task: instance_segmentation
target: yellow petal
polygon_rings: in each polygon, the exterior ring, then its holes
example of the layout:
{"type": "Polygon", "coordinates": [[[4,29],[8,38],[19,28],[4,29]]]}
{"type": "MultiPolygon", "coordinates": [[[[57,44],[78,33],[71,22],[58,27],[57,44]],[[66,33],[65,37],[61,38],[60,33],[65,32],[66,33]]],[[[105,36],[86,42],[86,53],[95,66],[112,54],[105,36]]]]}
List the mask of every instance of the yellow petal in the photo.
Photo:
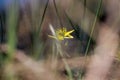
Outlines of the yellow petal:
{"type": "Polygon", "coordinates": [[[57,39],[55,36],[47,35],[51,38],[57,39]]]}
{"type": "Polygon", "coordinates": [[[75,38],[73,36],[69,35],[67,36],[63,38],[75,38]]]}
{"type": "Polygon", "coordinates": [[[72,30],[67,32],[66,31],[65,36],[71,35],[69,34],[71,33],[75,30],[72,30]]]}
{"type": "Polygon", "coordinates": [[[75,38],[71,35],[68,35],[69,38],[75,38]]]}

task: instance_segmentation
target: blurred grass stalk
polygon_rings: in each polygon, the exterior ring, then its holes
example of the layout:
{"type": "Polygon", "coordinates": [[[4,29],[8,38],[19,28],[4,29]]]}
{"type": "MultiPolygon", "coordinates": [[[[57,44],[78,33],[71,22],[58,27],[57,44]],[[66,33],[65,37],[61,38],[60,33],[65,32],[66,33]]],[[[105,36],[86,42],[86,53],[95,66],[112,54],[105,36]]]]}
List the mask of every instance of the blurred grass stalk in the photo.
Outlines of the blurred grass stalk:
{"type": "Polygon", "coordinates": [[[18,22],[19,8],[18,2],[19,4],[18,0],[12,0],[12,2],[8,5],[7,6],[7,20],[6,18],[7,22],[7,39],[8,49],[7,54],[8,52],[7,57],[7,59],[5,61],[5,75],[4,73],[5,77],[4,76],[5,80],[16,80],[14,73],[14,71],[11,67],[12,65],[11,64],[14,58],[15,53],[14,55],[16,49],[17,39],[17,27],[16,27],[18,22]]]}
{"type": "Polygon", "coordinates": [[[90,39],[88,41],[87,48],[86,49],[85,56],[87,56],[90,44],[92,37],[93,34],[95,30],[96,25],[95,27],[99,14],[100,14],[100,12],[102,4],[102,0],[100,0],[98,7],[97,5],[98,9],[97,7],[97,12],[96,12],[94,20],[90,31],[90,39]]]}
{"type": "Polygon", "coordinates": [[[41,37],[42,24],[44,20],[46,12],[48,6],[49,0],[46,0],[45,4],[43,3],[44,4],[40,4],[43,2],[39,3],[41,2],[38,0],[31,0],[30,5],[31,3],[31,9],[32,23],[31,27],[34,33],[33,34],[33,44],[32,48],[33,46],[33,51],[32,56],[33,58],[38,59],[42,56],[42,52],[43,52],[44,45],[42,41],[40,35],[41,37]]]}
{"type": "Polygon", "coordinates": [[[65,65],[65,69],[66,69],[68,75],[68,79],[71,80],[73,80],[72,72],[65,58],[64,58],[66,55],[65,51],[63,51],[62,47],[60,43],[62,43],[58,40],[56,40],[52,43],[54,43],[52,46],[52,51],[53,49],[52,54],[52,63],[56,64],[54,63],[56,63],[59,56],[62,57],[62,60],[65,65]],[[53,48],[57,47],[56,48],[56,49],[53,48]]]}
{"type": "Polygon", "coordinates": [[[8,4],[7,15],[7,37],[8,51],[8,61],[13,59],[14,55],[13,52],[14,54],[16,46],[17,40],[17,26],[18,20],[19,10],[18,1],[14,0],[13,0],[11,4],[9,6],[8,4]]]}

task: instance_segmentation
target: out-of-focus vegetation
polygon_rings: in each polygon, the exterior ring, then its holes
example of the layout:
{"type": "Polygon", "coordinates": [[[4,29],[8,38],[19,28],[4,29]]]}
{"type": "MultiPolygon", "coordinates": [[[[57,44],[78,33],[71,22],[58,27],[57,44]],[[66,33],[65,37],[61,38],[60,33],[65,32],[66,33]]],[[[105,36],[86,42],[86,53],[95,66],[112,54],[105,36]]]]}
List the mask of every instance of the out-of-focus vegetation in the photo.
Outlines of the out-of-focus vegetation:
{"type": "Polygon", "coordinates": [[[119,7],[120,0],[0,0],[0,80],[119,80],[120,73],[119,69],[120,65],[119,58],[120,58],[119,51],[119,21],[120,5],[119,7]]]}

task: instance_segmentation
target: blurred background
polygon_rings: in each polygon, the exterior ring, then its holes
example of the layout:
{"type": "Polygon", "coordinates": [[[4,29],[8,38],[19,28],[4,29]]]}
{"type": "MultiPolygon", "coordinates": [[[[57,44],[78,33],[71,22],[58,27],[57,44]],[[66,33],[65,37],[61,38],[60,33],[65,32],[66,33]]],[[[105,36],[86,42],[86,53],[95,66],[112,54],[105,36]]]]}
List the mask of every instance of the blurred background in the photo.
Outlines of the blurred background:
{"type": "MultiPolygon", "coordinates": [[[[94,53],[94,49],[96,48],[100,29],[104,27],[103,25],[106,25],[113,29],[113,30],[119,34],[119,19],[120,7],[119,5],[120,1],[118,0],[0,0],[0,71],[1,77],[0,75],[0,80],[47,80],[49,79],[54,80],[58,79],[59,80],[83,80],[84,77],[86,72],[86,67],[88,67],[89,59],[93,55],[98,53],[94,53]],[[74,37],[72,38],[64,38],[66,37],[64,31],[61,30],[64,28],[68,31],[74,30],[70,35],[74,37]],[[49,35],[50,35],[54,36],[53,32],[56,35],[61,36],[61,34],[64,39],[63,40],[55,39],[48,36],[49,35]],[[63,31],[59,34],[57,34],[57,33],[59,30],[63,31]],[[52,30],[50,29],[50,25],[52,25],[52,30]],[[45,75],[49,75],[47,79],[45,75]]],[[[119,67],[119,49],[116,54],[117,54],[117,58],[114,58],[118,60],[113,63],[115,64],[112,69],[111,67],[110,73],[108,77],[109,79],[107,80],[119,80],[119,71],[117,71],[119,67]]]]}

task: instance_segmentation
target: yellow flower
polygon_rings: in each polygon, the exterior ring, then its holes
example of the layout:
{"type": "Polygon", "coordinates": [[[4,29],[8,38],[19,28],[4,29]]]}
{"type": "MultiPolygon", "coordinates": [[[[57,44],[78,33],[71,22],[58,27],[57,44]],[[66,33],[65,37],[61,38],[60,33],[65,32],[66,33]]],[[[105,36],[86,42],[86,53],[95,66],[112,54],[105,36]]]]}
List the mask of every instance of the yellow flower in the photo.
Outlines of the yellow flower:
{"type": "Polygon", "coordinates": [[[59,29],[55,31],[55,35],[48,35],[49,37],[59,40],[61,40],[73,38],[74,37],[70,34],[73,32],[74,32],[74,30],[68,31],[67,30],[67,29],[63,27],[64,28],[59,29]]]}

